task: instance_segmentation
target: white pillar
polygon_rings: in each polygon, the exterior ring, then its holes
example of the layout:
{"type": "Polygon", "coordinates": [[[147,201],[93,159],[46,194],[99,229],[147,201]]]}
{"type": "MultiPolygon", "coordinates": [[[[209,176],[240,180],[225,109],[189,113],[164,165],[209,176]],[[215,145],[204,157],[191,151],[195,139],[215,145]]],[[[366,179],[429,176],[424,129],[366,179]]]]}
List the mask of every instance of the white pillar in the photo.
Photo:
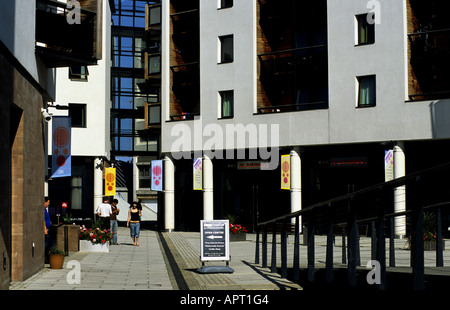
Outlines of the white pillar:
{"type": "Polygon", "coordinates": [[[137,165],[138,159],[137,155],[132,158],[133,166],[133,179],[134,189],[132,194],[133,196],[133,201],[137,201],[137,191],[139,188],[139,170],[137,165]]]}
{"type": "MultiPolygon", "coordinates": [[[[292,150],[290,153],[290,173],[291,179],[290,183],[291,189],[290,187],[291,203],[291,212],[301,211],[302,207],[302,203],[301,182],[301,159],[297,150],[292,150]]],[[[301,225],[302,221],[300,216],[299,221],[299,226],[300,230],[302,229],[301,225]]],[[[294,217],[290,223],[295,224],[295,218],[294,217]]]]}
{"type": "Polygon", "coordinates": [[[164,208],[165,230],[170,232],[174,230],[175,223],[174,214],[174,171],[174,165],[172,160],[167,156],[163,159],[164,177],[164,208]]]}
{"type": "Polygon", "coordinates": [[[103,201],[103,161],[101,157],[99,157],[94,159],[94,199],[93,203],[94,203],[93,213],[95,216],[97,208],[103,201]]]}
{"type": "Polygon", "coordinates": [[[205,154],[203,157],[202,169],[203,177],[203,220],[214,220],[213,194],[213,167],[211,159],[205,154]]]}
{"type": "MultiPolygon", "coordinates": [[[[394,179],[396,179],[405,176],[405,165],[404,144],[398,141],[393,150],[394,166],[394,179]]],[[[394,213],[406,211],[406,190],[405,186],[400,186],[394,189],[394,213]]],[[[397,238],[403,238],[406,234],[406,216],[398,216],[394,218],[394,231],[397,238]]]]}

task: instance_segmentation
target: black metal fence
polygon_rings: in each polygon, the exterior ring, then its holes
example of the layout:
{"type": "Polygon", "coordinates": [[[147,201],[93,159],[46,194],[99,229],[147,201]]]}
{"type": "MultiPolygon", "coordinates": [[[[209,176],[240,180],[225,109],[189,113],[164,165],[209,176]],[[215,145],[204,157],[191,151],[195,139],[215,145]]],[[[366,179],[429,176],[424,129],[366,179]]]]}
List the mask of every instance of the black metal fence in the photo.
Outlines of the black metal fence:
{"type": "Polygon", "coordinates": [[[281,238],[281,276],[286,278],[288,271],[287,238],[290,233],[294,233],[294,243],[291,279],[298,281],[300,277],[300,220],[302,221],[303,235],[307,244],[307,280],[311,282],[315,281],[315,234],[323,234],[327,236],[326,249],[325,278],[326,283],[333,283],[334,276],[333,248],[336,234],[342,236],[342,263],[347,265],[348,285],[357,286],[357,268],[360,264],[360,233],[367,231],[367,236],[371,236],[371,259],[379,262],[380,281],[377,285],[378,289],[386,290],[386,239],[389,243],[389,267],[395,267],[394,232],[394,220],[404,216],[406,224],[406,236],[410,246],[410,265],[412,272],[409,277],[411,286],[415,291],[425,289],[424,278],[424,239],[431,239],[436,245],[436,267],[443,267],[443,224],[447,228],[450,209],[450,181],[448,177],[450,169],[449,163],[376,185],[304,208],[300,211],[292,213],[258,224],[256,244],[255,263],[259,265],[261,256],[263,268],[267,268],[268,232],[272,235],[270,272],[278,272],[277,263],[277,233],[281,238]],[[403,212],[394,212],[396,190],[406,188],[406,206],[403,212]]]}

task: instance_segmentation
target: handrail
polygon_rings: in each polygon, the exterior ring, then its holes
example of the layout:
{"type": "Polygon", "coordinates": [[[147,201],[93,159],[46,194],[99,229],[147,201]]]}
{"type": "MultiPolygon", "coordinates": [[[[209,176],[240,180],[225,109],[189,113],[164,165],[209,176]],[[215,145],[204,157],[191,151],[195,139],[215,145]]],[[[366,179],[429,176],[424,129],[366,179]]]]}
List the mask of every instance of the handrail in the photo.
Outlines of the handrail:
{"type": "MultiPolygon", "coordinates": [[[[434,167],[418,171],[390,181],[376,184],[363,189],[320,202],[311,205],[298,211],[289,213],[257,224],[257,231],[255,255],[255,263],[259,265],[260,251],[260,236],[262,232],[262,267],[267,268],[267,235],[270,230],[272,234],[272,245],[271,272],[277,272],[276,260],[277,250],[276,234],[279,232],[281,237],[281,275],[284,279],[287,274],[287,231],[291,228],[289,220],[295,218],[293,270],[293,281],[299,281],[300,266],[299,245],[300,233],[299,220],[308,215],[306,226],[307,230],[302,232],[303,238],[307,240],[308,256],[308,282],[314,282],[314,241],[315,231],[318,225],[328,225],[326,252],[326,282],[330,284],[333,280],[333,262],[334,228],[338,226],[342,226],[342,263],[347,265],[349,286],[355,286],[357,282],[357,266],[361,264],[360,257],[359,230],[358,225],[362,223],[371,227],[371,245],[372,260],[376,259],[380,266],[380,282],[376,284],[379,289],[386,289],[386,232],[389,239],[389,267],[395,267],[394,232],[394,217],[411,215],[411,236],[409,240],[411,247],[412,287],[416,290],[421,290],[425,288],[424,273],[424,210],[436,212],[436,267],[443,267],[443,250],[441,208],[450,209],[449,195],[445,195],[438,200],[429,198],[425,199],[425,194],[432,197],[433,193],[420,191],[430,176],[434,181],[442,178],[439,173],[446,173],[450,168],[450,162],[434,167]],[[392,211],[394,203],[394,190],[403,186],[409,188],[414,197],[405,210],[400,212],[392,211]],[[324,210],[325,217],[319,218],[319,208],[329,208],[324,210]],[[281,231],[277,231],[281,228],[277,224],[282,224],[281,231]],[[346,247],[346,236],[349,240],[346,247]],[[348,236],[345,231],[347,226],[348,236]],[[269,230],[270,226],[274,228],[269,230]]],[[[446,190],[441,186],[436,193],[440,195],[446,190]]]]}
{"type": "Polygon", "coordinates": [[[393,189],[406,184],[407,181],[412,181],[426,173],[430,173],[442,170],[443,169],[450,169],[450,163],[446,163],[432,168],[422,170],[387,182],[379,183],[351,193],[346,194],[314,204],[299,211],[294,212],[286,214],[265,222],[258,223],[258,226],[261,226],[281,221],[287,219],[296,217],[301,215],[305,213],[326,205],[330,205],[336,202],[350,199],[354,197],[362,194],[371,192],[375,190],[385,188],[389,188],[393,189]]]}

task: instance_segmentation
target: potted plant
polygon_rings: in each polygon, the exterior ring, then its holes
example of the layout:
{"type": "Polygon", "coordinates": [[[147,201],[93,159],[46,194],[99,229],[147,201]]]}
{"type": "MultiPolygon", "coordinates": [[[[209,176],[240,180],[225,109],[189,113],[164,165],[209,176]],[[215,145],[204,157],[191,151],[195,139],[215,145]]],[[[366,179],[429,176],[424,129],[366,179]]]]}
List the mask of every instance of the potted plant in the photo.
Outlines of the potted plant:
{"type": "MultiPolygon", "coordinates": [[[[436,249],[437,238],[436,227],[436,215],[433,213],[426,212],[423,216],[423,230],[424,250],[427,251],[435,251],[436,249]]],[[[409,249],[411,246],[411,237],[408,237],[407,246],[409,249]]],[[[444,250],[445,243],[443,241],[442,245],[444,250]]]]}
{"type": "Polygon", "coordinates": [[[230,215],[227,217],[229,220],[229,227],[230,241],[245,241],[246,239],[246,235],[247,231],[245,227],[239,224],[234,223],[237,219],[238,218],[230,215]]]}
{"type": "Polygon", "coordinates": [[[112,238],[113,233],[109,229],[103,230],[99,229],[101,228],[88,229],[84,225],[80,227],[79,233],[80,251],[92,251],[109,252],[109,244],[112,238]]]}
{"type": "Polygon", "coordinates": [[[66,253],[55,246],[49,249],[49,260],[50,268],[53,269],[62,269],[64,262],[65,255],[66,253]]]}

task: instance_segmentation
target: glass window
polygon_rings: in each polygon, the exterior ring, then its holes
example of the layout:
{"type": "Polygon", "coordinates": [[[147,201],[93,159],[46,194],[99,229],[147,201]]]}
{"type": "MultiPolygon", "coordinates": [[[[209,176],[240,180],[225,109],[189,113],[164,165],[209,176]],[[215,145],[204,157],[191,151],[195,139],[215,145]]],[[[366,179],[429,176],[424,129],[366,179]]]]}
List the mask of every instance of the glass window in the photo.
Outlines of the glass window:
{"type": "Polygon", "coordinates": [[[375,75],[371,75],[369,76],[365,76],[359,77],[357,78],[358,82],[358,107],[364,107],[375,106],[376,104],[376,80],[375,75]]]}
{"type": "Polygon", "coordinates": [[[86,104],[75,104],[69,103],[69,114],[72,118],[72,127],[78,127],[85,128],[87,127],[86,120],[86,104]]]}
{"type": "Polygon", "coordinates": [[[149,55],[148,60],[148,73],[151,74],[157,74],[161,73],[161,56],[159,55],[149,55]]]}
{"type": "Polygon", "coordinates": [[[226,63],[233,62],[233,57],[234,59],[233,52],[233,35],[226,35],[228,36],[223,36],[219,37],[220,43],[220,63],[226,63]]]}
{"type": "Polygon", "coordinates": [[[235,91],[232,90],[228,91],[223,91],[219,92],[221,100],[221,118],[231,118],[235,115],[233,115],[234,111],[234,92],[235,91]]]}
{"type": "Polygon", "coordinates": [[[81,65],[79,66],[71,66],[69,69],[69,79],[71,79],[73,81],[86,81],[88,80],[88,76],[89,74],[87,66],[81,65]]]}
{"type": "Polygon", "coordinates": [[[145,188],[150,189],[151,186],[150,181],[151,176],[150,173],[150,165],[146,165],[140,164],[136,167],[138,167],[139,173],[139,188],[141,189],[145,188]]]}
{"type": "Polygon", "coordinates": [[[368,14],[361,14],[363,15],[358,15],[356,16],[357,22],[357,34],[358,38],[357,43],[358,45],[371,44],[375,43],[375,24],[373,23],[369,23],[367,19],[368,19],[368,14]]]}
{"type": "Polygon", "coordinates": [[[233,0],[219,0],[219,9],[229,8],[233,7],[233,0]]]}
{"type": "Polygon", "coordinates": [[[149,7],[149,26],[156,25],[160,24],[161,22],[161,7],[162,6],[159,5],[155,6],[149,7]]]}

